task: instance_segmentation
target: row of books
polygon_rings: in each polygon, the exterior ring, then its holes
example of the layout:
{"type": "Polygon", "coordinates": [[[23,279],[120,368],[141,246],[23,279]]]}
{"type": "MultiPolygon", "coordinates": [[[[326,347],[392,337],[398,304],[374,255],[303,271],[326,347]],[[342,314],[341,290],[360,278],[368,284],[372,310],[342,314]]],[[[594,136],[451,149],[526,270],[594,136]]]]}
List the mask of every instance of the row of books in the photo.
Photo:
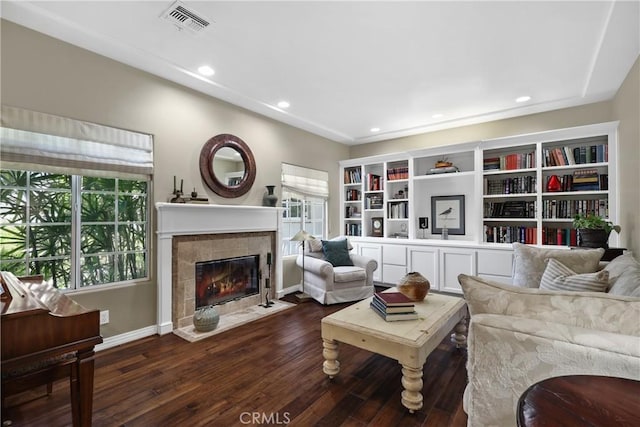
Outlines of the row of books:
{"type": "Polygon", "coordinates": [[[537,227],[513,226],[492,226],[484,225],[484,242],[503,243],[510,243],[517,242],[527,244],[536,244],[537,238],[537,227]]]}
{"type": "Polygon", "coordinates": [[[347,189],[345,195],[346,200],[349,201],[357,201],[361,199],[361,194],[360,190],[354,189],[347,189]]]}
{"type": "Polygon", "coordinates": [[[408,202],[390,202],[388,205],[388,217],[394,219],[403,219],[408,218],[408,202]]]}
{"type": "Polygon", "coordinates": [[[405,295],[399,292],[375,292],[370,305],[371,309],[387,321],[412,320],[418,319],[418,315],[415,309],[415,303],[405,295]]]}
{"type": "Polygon", "coordinates": [[[359,218],[361,217],[361,213],[358,208],[359,207],[353,206],[346,206],[345,209],[345,218],[359,218]]]}
{"type": "Polygon", "coordinates": [[[608,217],[609,206],[608,203],[608,199],[587,199],[577,200],[555,199],[546,199],[542,201],[542,211],[543,219],[570,219],[579,214],[593,213],[594,214],[603,217],[608,217]]]}
{"type": "Polygon", "coordinates": [[[605,191],[608,190],[608,174],[598,174],[597,170],[593,169],[574,171],[573,174],[566,174],[561,176],[555,176],[554,174],[553,176],[548,176],[546,180],[547,191],[573,192],[573,191],[605,191]],[[557,189],[550,188],[549,183],[553,179],[552,177],[554,176],[558,178],[560,182],[560,186],[557,189]]]}
{"type": "Polygon", "coordinates": [[[536,201],[532,200],[528,201],[519,201],[493,202],[485,202],[484,207],[484,218],[535,218],[536,214],[536,201]]]}
{"type": "Polygon", "coordinates": [[[500,179],[492,179],[484,178],[483,184],[484,188],[484,195],[490,195],[515,194],[521,194],[536,193],[536,176],[521,176],[519,177],[500,179]]]}
{"type": "Polygon", "coordinates": [[[344,183],[347,184],[357,184],[361,183],[362,176],[361,175],[361,169],[359,168],[353,168],[351,169],[345,169],[344,172],[344,183]]]}
{"type": "Polygon", "coordinates": [[[572,246],[577,246],[577,230],[573,228],[561,227],[557,228],[549,227],[543,227],[542,232],[542,244],[545,245],[572,246]]]}
{"type": "Polygon", "coordinates": [[[367,195],[365,198],[365,209],[382,209],[383,207],[383,196],[379,194],[375,194],[371,195],[367,195]]]}
{"type": "Polygon", "coordinates": [[[494,157],[483,158],[483,170],[487,171],[490,170],[506,170],[527,169],[535,167],[535,152],[531,152],[527,153],[515,153],[494,157]]]}
{"type": "Polygon", "coordinates": [[[608,144],[596,144],[594,145],[585,145],[571,148],[567,146],[545,149],[543,151],[543,166],[559,166],[594,163],[601,163],[608,162],[608,144]]]}
{"type": "Polygon", "coordinates": [[[389,180],[393,180],[408,179],[409,175],[409,172],[408,167],[394,167],[396,168],[391,168],[387,170],[387,179],[389,180]]]}
{"type": "Polygon", "coordinates": [[[345,224],[345,235],[350,236],[361,236],[362,231],[362,227],[360,223],[349,223],[345,224]]]}
{"type": "Polygon", "coordinates": [[[383,189],[382,184],[383,184],[381,176],[376,174],[370,173],[368,173],[366,177],[366,189],[369,191],[379,191],[383,189]]]}

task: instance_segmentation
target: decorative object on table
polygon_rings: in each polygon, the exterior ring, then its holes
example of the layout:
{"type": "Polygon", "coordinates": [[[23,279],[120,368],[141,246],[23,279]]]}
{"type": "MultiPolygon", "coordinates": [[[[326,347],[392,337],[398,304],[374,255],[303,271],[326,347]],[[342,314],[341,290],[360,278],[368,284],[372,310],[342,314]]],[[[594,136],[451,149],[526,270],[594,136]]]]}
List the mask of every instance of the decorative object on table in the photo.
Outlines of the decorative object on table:
{"type": "Polygon", "coordinates": [[[402,293],[400,292],[386,292],[382,293],[375,293],[371,301],[370,306],[374,311],[386,321],[413,320],[418,319],[418,316],[415,310],[415,305],[412,300],[402,293]]]}
{"type": "Polygon", "coordinates": [[[186,203],[186,199],[181,196],[185,193],[183,193],[183,181],[181,178],[180,184],[180,188],[178,191],[176,184],[176,176],[174,176],[174,188],[172,193],[174,197],[170,198],[170,203],[186,203]]]}
{"type": "Polygon", "coordinates": [[[409,272],[400,280],[397,286],[399,292],[406,296],[413,301],[422,301],[427,295],[430,289],[430,282],[422,275],[418,272],[409,272]]]}
{"type": "Polygon", "coordinates": [[[219,314],[217,310],[212,304],[208,306],[200,307],[195,312],[193,318],[193,323],[196,331],[203,332],[208,332],[214,330],[217,326],[219,322],[220,318],[219,314]]]}
{"type": "Polygon", "coordinates": [[[301,289],[301,293],[298,293],[295,295],[298,300],[302,302],[309,301],[312,297],[304,292],[304,287],[305,277],[304,279],[305,271],[304,261],[305,259],[305,242],[316,238],[305,230],[300,230],[289,240],[301,242],[300,244],[302,248],[302,272],[301,289]]]}
{"type": "Polygon", "coordinates": [[[382,237],[383,235],[383,218],[381,217],[373,217],[371,220],[371,236],[376,237],[382,237]]]}
{"type": "Polygon", "coordinates": [[[266,308],[272,307],[273,303],[269,300],[270,286],[271,275],[272,255],[270,251],[266,256],[266,262],[267,268],[265,276],[265,303],[260,305],[266,308]]]}
{"type": "Polygon", "coordinates": [[[263,199],[263,206],[274,207],[276,206],[278,200],[278,196],[274,194],[275,185],[268,185],[266,186],[267,192],[264,194],[263,199]]]}
{"type": "Polygon", "coordinates": [[[586,214],[577,214],[573,220],[573,227],[578,231],[578,246],[594,248],[608,248],[608,241],[611,231],[615,231],[620,234],[621,228],[619,225],[615,225],[610,221],[592,213],[588,213],[586,214]]]}
{"type": "Polygon", "coordinates": [[[254,157],[248,145],[239,137],[229,134],[219,134],[208,140],[203,147],[200,153],[199,164],[201,176],[207,186],[219,196],[227,198],[233,198],[241,196],[248,192],[254,183],[256,174],[256,166],[254,157]],[[238,181],[234,181],[232,185],[227,184],[225,173],[230,170],[238,172],[241,177],[238,181]]]}
{"type": "Polygon", "coordinates": [[[448,238],[448,235],[465,235],[465,195],[454,195],[452,196],[432,196],[431,199],[432,234],[443,234],[443,239],[448,238]]]}
{"type": "Polygon", "coordinates": [[[547,192],[558,192],[562,191],[562,183],[560,179],[557,175],[552,175],[548,177],[546,189],[547,192]]]}

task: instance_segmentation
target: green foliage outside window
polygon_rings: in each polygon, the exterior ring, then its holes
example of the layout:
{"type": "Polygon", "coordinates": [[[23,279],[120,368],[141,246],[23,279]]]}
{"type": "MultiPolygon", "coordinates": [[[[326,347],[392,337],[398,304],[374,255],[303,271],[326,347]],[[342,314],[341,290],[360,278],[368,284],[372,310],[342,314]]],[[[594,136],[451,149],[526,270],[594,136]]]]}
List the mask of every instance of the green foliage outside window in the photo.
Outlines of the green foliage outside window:
{"type": "Polygon", "coordinates": [[[0,268],[18,275],[42,274],[60,289],[76,288],[143,278],[147,276],[147,232],[148,198],[146,181],[110,178],[85,177],[28,171],[2,170],[0,176],[0,268]],[[74,225],[73,202],[74,198],[80,201],[79,223],[74,225]],[[79,245],[75,259],[72,250],[77,240],[79,245]],[[75,265],[79,265],[79,277],[75,279],[75,265]],[[73,232],[79,233],[79,238],[75,240],[73,232]]]}

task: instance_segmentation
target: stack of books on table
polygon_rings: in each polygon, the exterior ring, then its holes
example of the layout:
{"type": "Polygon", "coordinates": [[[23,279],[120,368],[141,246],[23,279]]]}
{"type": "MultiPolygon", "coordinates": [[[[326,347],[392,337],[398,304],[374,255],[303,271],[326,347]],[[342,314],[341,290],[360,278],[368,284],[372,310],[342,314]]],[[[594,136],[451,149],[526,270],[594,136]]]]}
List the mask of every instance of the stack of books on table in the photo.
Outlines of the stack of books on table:
{"type": "Polygon", "coordinates": [[[370,305],[372,309],[386,321],[413,320],[418,319],[418,316],[415,310],[415,305],[413,301],[400,292],[387,292],[381,293],[375,292],[370,305]]]}

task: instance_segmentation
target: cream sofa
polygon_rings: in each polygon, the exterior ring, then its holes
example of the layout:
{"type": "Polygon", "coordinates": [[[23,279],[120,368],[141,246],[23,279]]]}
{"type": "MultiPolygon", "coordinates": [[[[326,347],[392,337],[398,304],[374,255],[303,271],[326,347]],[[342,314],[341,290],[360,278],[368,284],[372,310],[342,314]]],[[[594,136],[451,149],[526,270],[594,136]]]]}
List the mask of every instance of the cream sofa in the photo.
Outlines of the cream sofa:
{"type": "Polygon", "coordinates": [[[488,427],[492,426],[507,427],[516,425],[516,408],[519,397],[531,385],[546,378],[574,374],[589,374],[622,377],[640,380],[640,298],[614,295],[602,292],[549,291],[505,285],[461,274],[459,278],[470,313],[467,368],[469,381],[464,398],[464,409],[468,416],[468,426],[488,427]]]}

